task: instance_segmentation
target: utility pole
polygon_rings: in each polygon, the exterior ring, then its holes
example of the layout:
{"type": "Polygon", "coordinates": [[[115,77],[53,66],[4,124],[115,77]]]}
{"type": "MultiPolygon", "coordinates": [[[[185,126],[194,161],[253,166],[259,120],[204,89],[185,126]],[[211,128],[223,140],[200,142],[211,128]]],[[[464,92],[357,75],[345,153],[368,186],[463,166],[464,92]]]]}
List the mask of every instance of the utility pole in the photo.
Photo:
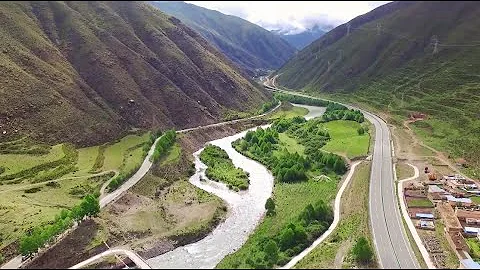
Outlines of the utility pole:
{"type": "Polygon", "coordinates": [[[342,61],[343,55],[343,51],[344,50],[340,49],[337,51],[338,55],[338,62],[342,61]]]}
{"type": "Polygon", "coordinates": [[[433,50],[433,54],[439,53],[438,52],[438,45],[439,41],[437,36],[435,35],[433,36],[432,37],[432,41],[434,46],[433,50]]]}
{"type": "Polygon", "coordinates": [[[350,31],[350,27],[351,27],[350,23],[347,23],[347,36],[349,36],[350,31]]]}
{"type": "Polygon", "coordinates": [[[381,31],[381,24],[377,23],[376,28],[377,26],[377,35],[380,35],[381,31]]]}

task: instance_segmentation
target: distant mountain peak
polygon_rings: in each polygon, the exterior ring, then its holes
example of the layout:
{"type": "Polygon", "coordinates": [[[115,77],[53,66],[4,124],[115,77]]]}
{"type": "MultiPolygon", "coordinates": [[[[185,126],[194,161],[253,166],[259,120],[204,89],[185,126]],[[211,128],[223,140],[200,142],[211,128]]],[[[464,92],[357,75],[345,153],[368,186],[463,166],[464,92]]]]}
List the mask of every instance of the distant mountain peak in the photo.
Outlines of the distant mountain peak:
{"type": "Polygon", "coordinates": [[[293,46],[299,50],[301,50],[312,42],[321,37],[326,31],[322,30],[320,24],[315,24],[315,25],[301,32],[292,33],[292,31],[286,31],[281,29],[277,30],[272,30],[273,33],[279,35],[293,46]]]}
{"type": "Polygon", "coordinates": [[[162,11],[178,18],[184,23],[195,30],[212,44],[222,51],[228,57],[251,75],[256,75],[258,69],[273,69],[278,68],[284,64],[296,51],[295,47],[274,33],[248,21],[236,16],[224,14],[218,11],[212,10],[184,2],[168,1],[155,1],[150,3],[162,11]]]}

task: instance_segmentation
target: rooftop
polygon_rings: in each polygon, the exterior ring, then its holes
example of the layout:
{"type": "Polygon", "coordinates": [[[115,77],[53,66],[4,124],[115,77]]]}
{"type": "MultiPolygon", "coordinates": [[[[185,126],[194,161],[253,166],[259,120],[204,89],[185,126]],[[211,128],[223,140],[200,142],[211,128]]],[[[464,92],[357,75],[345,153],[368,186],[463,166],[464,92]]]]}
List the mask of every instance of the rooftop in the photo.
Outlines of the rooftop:
{"type": "Polygon", "coordinates": [[[451,195],[446,195],[447,200],[450,201],[464,203],[472,203],[472,200],[469,198],[457,198],[451,195]]]}
{"type": "Polygon", "coordinates": [[[417,213],[415,215],[417,218],[421,218],[434,219],[434,215],[433,214],[423,213],[417,213]]]}
{"type": "Polygon", "coordinates": [[[461,264],[463,264],[464,265],[466,269],[480,269],[480,265],[476,262],[472,260],[474,259],[469,258],[471,259],[467,259],[461,260],[461,264]]]}
{"type": "Polygon", "coordinates": [[[449,193],[443,189],[438,187],[439,186],[433,185],[429,185],[428,188],[428,192],[431,193],[449,193]]]}
{"type": "Polygon", "coordinates": [[[464,230],[465,233],[470,233],[479,234],[480,232],[480,228],[472,227],[465,227],[464,230]]]}

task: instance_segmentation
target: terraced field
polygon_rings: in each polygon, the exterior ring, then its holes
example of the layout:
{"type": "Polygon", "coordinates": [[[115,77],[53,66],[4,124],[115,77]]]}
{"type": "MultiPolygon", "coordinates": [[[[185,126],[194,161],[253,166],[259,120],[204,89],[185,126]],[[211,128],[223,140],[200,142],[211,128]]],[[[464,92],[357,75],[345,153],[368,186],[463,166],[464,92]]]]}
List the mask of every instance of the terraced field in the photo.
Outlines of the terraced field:
{"type": "Polygon", "coordinates": [[[77,204],[86,194],[99,192],[102,185],[115,175],[115,171],[120,172],[133,169],[141,163],[145,153],[143,147],[150,137],[150,132],[139,134],[131,134],[114,143],[107,145],[76,149],[73,145],[61,144],[52,146],[38,145],[25,138],[0,144],[0,165],[3,169],[0,176],[0,249],[24,234],[24,230],[52,220],[63,209],[67,209],[77,204]]]}

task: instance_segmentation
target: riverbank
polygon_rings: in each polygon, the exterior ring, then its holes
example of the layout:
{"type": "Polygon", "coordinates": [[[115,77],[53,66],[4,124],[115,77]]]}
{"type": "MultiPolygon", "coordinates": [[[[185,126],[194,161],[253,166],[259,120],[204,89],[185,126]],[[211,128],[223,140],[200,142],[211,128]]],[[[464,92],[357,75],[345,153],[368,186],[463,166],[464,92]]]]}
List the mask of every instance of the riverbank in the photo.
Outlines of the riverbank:
{"type": "Polygon", "coordinates": [[[203,239],[197,242],[176,249],[163,255],[148,260],[147,262],[154,268],[212,268],[227,254],[239,248],[250,232],[261,218],[265,210],[263,206],[264,202],[270,195],[271,189],[273,185],[273,178],[265,168],[256,162],[245,158],[234,150],[231,146],[231,142],[243,136],[246,132],[241,133],[210,142],[226,151],[235,166],[245,170],[249,175],[250,185],[248,190],[237,193],[228,189],[224,184],[214,182],[207,179],[207,181],[200,181],[200,178],[206,178],[205,173],[206,166],[200,160],[198,156],[202,149],[194,153],[197,170],[196,174],[189,179],[191,183],[223,199],[228,203],[229,213],[227,219],[216,228],[213,232],[203,239]]]}
{"type": "Polygon", "coordinates": [[[335,155],[318,151],[318,147],[323,145],[330,139],[321,121],[313,120],[303,123],[298,119],[286,120],[284,119],[274,123],[270,129],[249,134],[243,139],[234,143],[236,149],[245,155],[259,160],[271,169],[276,178],[272,197],[275,205],[274,214],[266,216],[240,250],[224,258],[216,267],[221,268],[269,268],[285,264],[294,256],[307,247],[318,237],[326,231],[333,219],[333,213],[329,205],[334,197],[340,177],[334,171],[341,173],[345,171],[340,164],[341,158],[335,155]],[[296,144],[302,145],[304,149],[297,147],[289,147],[296,144]]]}

